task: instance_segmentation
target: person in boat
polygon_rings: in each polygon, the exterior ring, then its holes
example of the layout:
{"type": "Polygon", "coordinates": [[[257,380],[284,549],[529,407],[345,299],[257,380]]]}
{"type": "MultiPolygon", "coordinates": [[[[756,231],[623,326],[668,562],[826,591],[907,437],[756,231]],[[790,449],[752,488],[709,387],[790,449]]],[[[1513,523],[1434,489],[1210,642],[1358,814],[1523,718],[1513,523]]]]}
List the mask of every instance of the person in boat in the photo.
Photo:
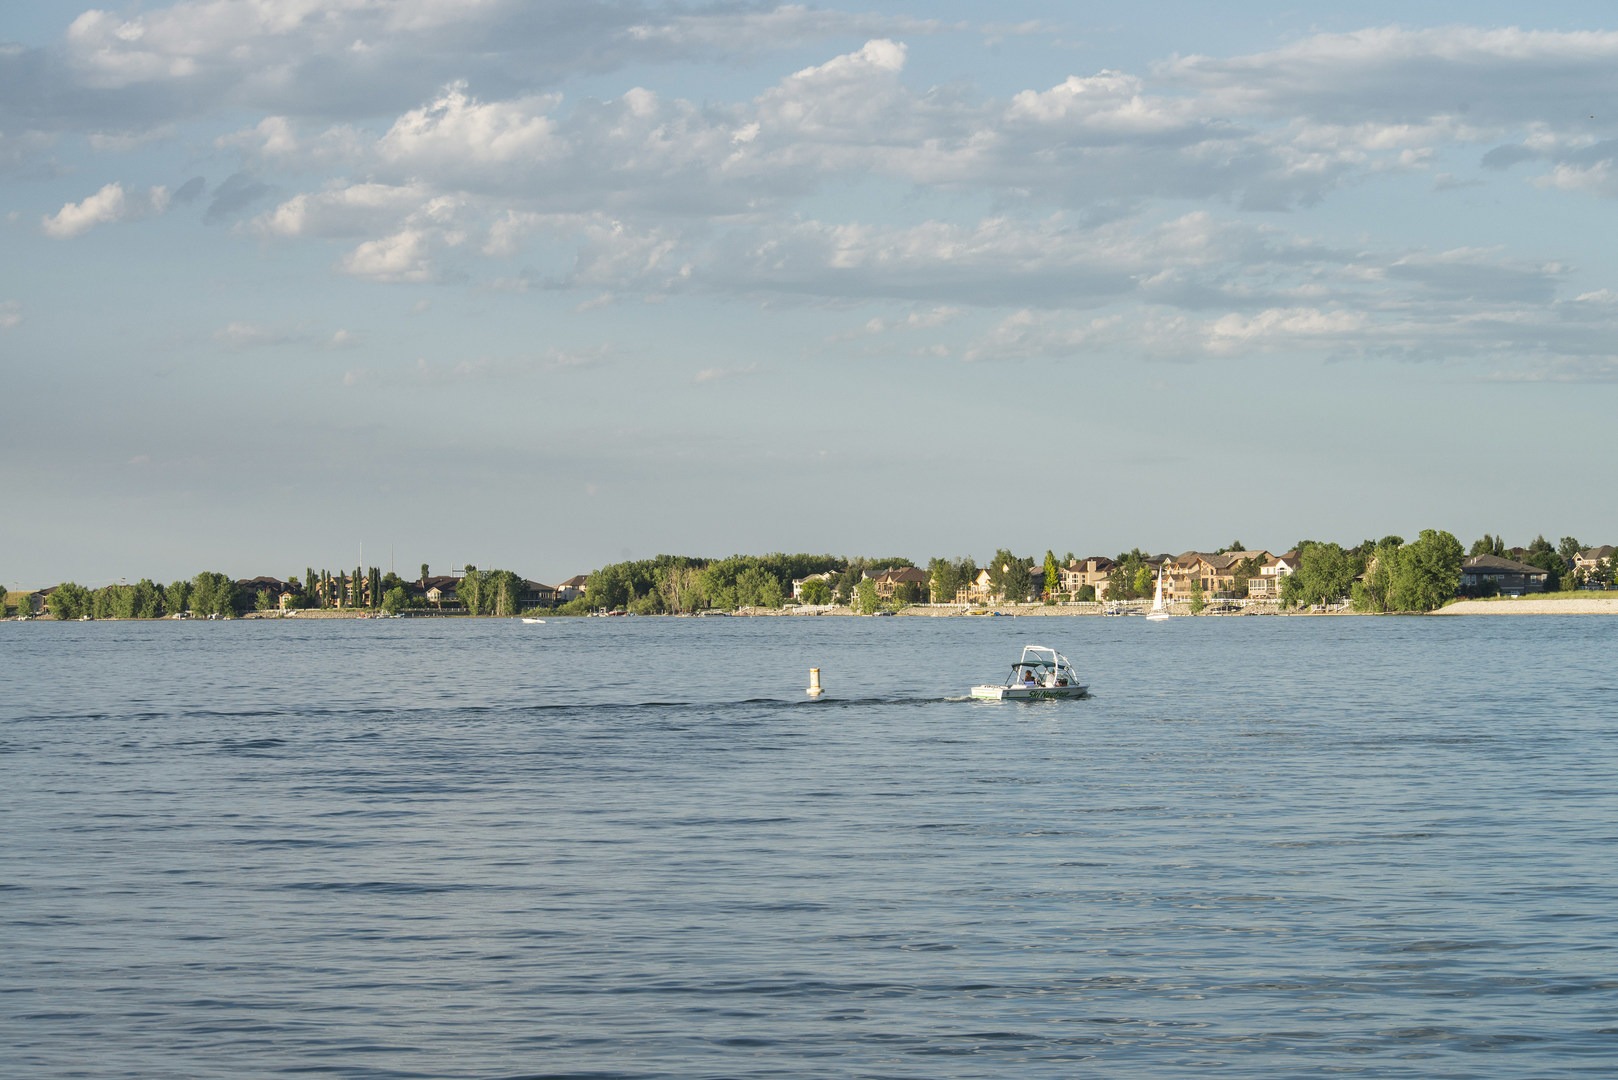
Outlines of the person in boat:
{"type": "Polygon", "coordinates": [[[1024,687],[1029,688],[1035,686],[1036,682],[1033,670],[1026,667],[1022,669],[1022,676],[1021,680],[1024,687]]]}

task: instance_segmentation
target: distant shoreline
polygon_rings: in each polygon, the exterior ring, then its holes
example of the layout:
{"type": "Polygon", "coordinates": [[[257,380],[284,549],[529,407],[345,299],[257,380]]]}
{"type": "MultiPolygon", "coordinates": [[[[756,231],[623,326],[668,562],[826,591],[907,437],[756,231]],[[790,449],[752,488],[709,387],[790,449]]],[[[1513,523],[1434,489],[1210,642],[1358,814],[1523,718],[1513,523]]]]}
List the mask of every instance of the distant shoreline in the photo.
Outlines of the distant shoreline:
{"type": "MultiPolygon", "coordinates": [[[[1618,596],[1543,598],[1524,597],[1459,600],[1427,614],[1447,616],[1618,615],[1618,596]]],[[[1066,605],[1006,605],[984,609],[949,606],[913,605],[893,613],[894,617],[925,618],[1050,617],[1094,618],[1107,616],[1100,604],[1066,605]]],[[[640,618],[761,617],[768,618],[863,617],[847,606],[830,606],[808,610],[800,608],[752,609],[698,615],[624,616],[640,618]]],[[[274,611],[245,613],[237,618],[261,620],[300,619],[366,619],[387,617],[368,611],[313,609],[282,614],[274,611]]],[[[1349,609],[1320,611],[1303,609],[1281,610],[1269,603],[1247,610],[1232,612],[1203,611],[1194,617],[1213,618],[1248,616],[1324,617],[1360,614],[1349,609]]],[[[474,616],[413,610],[402,617],[418,619],[514,619],[518,616],[474,616]]],[[[560,616],[541,611],[539,616],[552,621],[570,621],[591,616],[560,616]]],[[[1192,617],[1185,603],[1169,605],[1175,617],[1192,617]]],[[[48,615],[30,621],[55,622],[48,615]]],[[[97,621],[136,621],[107,619],[97,621]]]]}

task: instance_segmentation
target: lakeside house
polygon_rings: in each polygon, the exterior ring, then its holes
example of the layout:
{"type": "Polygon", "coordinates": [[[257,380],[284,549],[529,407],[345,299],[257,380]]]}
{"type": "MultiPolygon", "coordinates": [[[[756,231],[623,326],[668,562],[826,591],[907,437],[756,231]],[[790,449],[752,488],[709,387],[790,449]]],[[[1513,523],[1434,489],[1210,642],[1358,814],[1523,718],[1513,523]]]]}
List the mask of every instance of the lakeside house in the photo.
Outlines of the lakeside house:
{"type": "Polygon", "coordinates": [[[583,597],[588,586],[589,574],[580,574],[566,580],[556,587],[556,602],[565,603],[583,597]]]}
{"type": "Polygon", "coordinates": [[[1480,554],[1466,559],[1462,564],[1460,586],[1460,594],[1474,596],[1495,593],[1508,596],[1520,596],[1528,593],[1545,591],[1549,573],[1542,568],[1491,554],[1480,554]]]}
{"type": "Polygon", "coordinates": [[[925,570],[915,567],[900,567],[883,571],[872,579],[878,597],[884,600],[892,599],[901,586],[912,585],[916,587],[918,596],[927,595],[930,583],[930,574],[925,570]]]}
{"type": "Polygon", "coordinates": [[[457,595],[457,588],[460,578],[449,575],[437,575],[423,578],[415,587],[426,601],[439,609],[460,610],[464,609],[457,595]]]}
{"type": "Polygon", "coordinates": [[[801,603],[803,599],[802,592],[805,585],[812,581],[825,581],[829,587],[834,589],[836,582],[840,575],[834,571],[828,571],[820,573],[811,574],[803,578],[795,579],[791,582],[791,595],[793,601],[801,603]]]}
{"type": "Polygon", "coordinates": [[[1070,595],[1087,586],[1095,589],[1097,598],[1104,598],[1108,582],[1108,576],[1117,565],[1114,560],[1101,556],[1092,556],[1082,560],[1073,560],[1065,567],[1059,569],[1060,590],[1070,595]]]}
{"type": "Polygon", "coordinates": [[[519,609],[528,609],[538,607],[552,607],[557,603],[558,589],[532,580],[524,579],[517,596],[517,601],[519,609]]]}
{"type": "Polygon", "coordinates": [[[1618,549],[1611,545],[1603,545],[1580,551],[1576,554],[1571,568],[1575,576],[1580,579],[1602,568],[1603,564],[1611,565],[1614,554],[1618,549]]]}

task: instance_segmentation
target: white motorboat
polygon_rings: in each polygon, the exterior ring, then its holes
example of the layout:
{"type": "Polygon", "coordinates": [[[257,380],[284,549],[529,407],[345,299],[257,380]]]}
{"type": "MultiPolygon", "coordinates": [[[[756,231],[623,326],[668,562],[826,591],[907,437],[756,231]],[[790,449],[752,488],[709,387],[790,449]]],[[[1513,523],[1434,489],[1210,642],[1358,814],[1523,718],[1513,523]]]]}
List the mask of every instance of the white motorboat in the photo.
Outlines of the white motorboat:
{"type": "Polygon", "coordinates": [[[971,698],[984,700],[1046,700],[1085,697],[1088,689],[1082,684],[1068,659],[1053,649],[1027,644],[1019,661],[1013,664],[1010,676],[1003,685],[985,684],[971,688],[971,698]]]}
{"type": "Polygon", "coordinates": [[[1153,604],[1145,617],[1151,621],[1158,621],[1170,618],[1171,614],[1164,605],[1163,592],[1162,571],[1160,567],[1158,574],[1153,604]]]}
{"type": "Polygon", "coordinates": [[[521,621],[526,624],[544,624],[545,620],[541,618],[533,617],[522,617],[521,621]]]}

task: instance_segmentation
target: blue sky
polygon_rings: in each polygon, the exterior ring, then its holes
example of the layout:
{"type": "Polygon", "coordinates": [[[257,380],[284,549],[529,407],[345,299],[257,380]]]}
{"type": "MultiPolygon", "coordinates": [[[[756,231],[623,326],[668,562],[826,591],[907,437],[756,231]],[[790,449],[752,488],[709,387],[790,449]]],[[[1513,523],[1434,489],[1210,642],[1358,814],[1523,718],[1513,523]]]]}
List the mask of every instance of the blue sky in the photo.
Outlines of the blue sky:
{"type": "Polygon", "coordinates": [[[626,557],[793,550],[910,556],[1215,548],[1235,539],[1280,551],[1302,536],[1343,541],[1444,527],[1461,537],[1618,539],[1618,510],[1604,497],[1617,379],[1618,32],[1606,6],[1565,4],[1531,22],[1520,4],[1342,5],[1325,16],[1299,5],[1136,5],[882,3],[842,6],[413,0],[198,0],[107,9],[33,3],[0,19],[0,350],[9,408],[0,429],[0,580],[11,586],[352,566],[501,566],[550,582],[626,557]]]}

